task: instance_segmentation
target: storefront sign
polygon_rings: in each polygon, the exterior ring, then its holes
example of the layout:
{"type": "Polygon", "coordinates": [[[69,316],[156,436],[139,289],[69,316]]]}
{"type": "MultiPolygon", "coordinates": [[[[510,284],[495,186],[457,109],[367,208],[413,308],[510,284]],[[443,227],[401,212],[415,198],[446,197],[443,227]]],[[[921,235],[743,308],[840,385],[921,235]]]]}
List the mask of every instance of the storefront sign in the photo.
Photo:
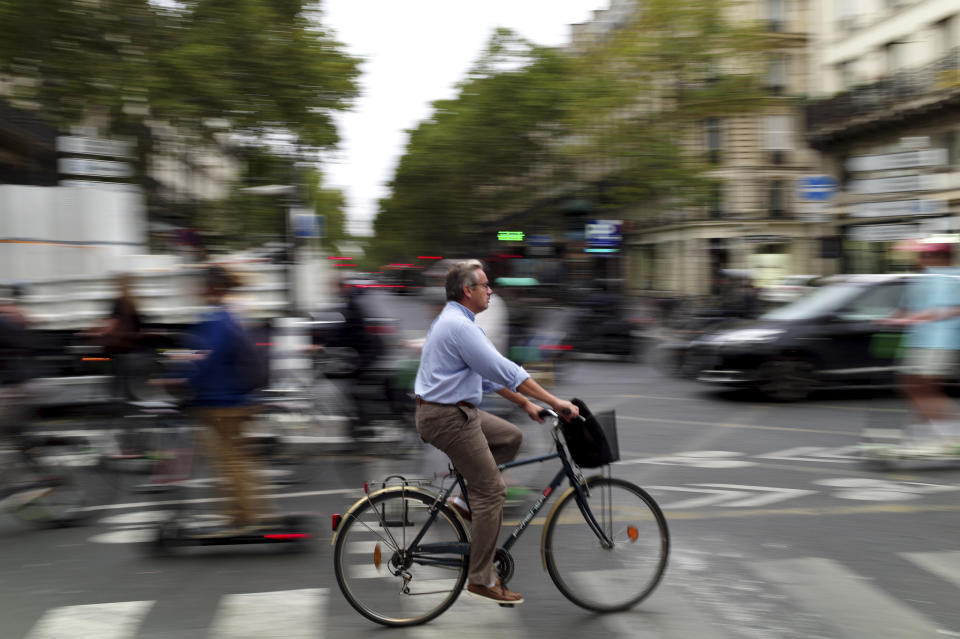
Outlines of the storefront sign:
{"type": "Polygon", "coordinates": [[[125,141],[95,138],[83,136],[58,136],[56,141],[58,153],[72,155],[86,155],[116,157],[132,157],[134,149],[133,144],[125,141]]]}
{"type": "Polygon", "coordinates": [[[925,200],[915,199],[913,200],[902,200],[864,203],[853,205],[850,209],[849,216],[854,217],[881,217],[915,215],[940,214],[947,212],[947,204],[946,200],[932,199],[925,200]]]}
{"type": "Polygon", "coordinates": [[[921,238],[924,234],[919,224],[884,224],[882,225],[872,225],[856,226],[851,228],[849,238],[854,241],[872,242],[889,241],[897,241],[906,239],[921,238]]]}
{"type": "Polygon", "coordinates": [[[78,175],[112,178],[127,178],[133,176],[133,166],[125,162],[76,158],[61,158],[58,162],[58,169],[61,174],[78,175]]]}
{"type": "Polygon", "coordinates": [[[882,178],[856,180],[849,182],[849,192],[859,194],[871,194],[918,191],[940,190],[950,188],[952,184],[956,183],[956,174],[937,173],[933,174],[910,175],[882,178]]]}
{"type": "Polygon", "coordinates": [[[585,238],[588,246],[592,248],[617,248],[620,244],[622,240],[621,228],[622,224],[622,220],[593,220],[586,224],[585,231],[585,238]]]}
{"type": "Polygon", "coordinates": [[[946,165],[948,161],[948,151],[944,148],[935,148],[889,154],[860,156],[849,158],[844,165],[850,172],[861,172],[946,165]]]}

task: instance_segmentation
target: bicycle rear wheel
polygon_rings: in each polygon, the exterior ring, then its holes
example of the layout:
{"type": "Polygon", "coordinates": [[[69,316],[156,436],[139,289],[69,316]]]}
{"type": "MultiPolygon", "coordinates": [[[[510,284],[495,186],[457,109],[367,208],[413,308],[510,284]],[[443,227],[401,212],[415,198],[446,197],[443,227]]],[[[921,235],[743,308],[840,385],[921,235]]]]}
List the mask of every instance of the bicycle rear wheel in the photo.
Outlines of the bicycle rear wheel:
{"type": "MultiPolygon", "coordinates": [[[[454,552],[418,553],[404,559],[404,551],[426,524],[435,496],[411,491],[394,491],[371,496],[345,516],[338,529],[334,552],[334,563],[337,582],[347,601],[364,617],[387,626],[410,626],[424,623],[438,616],[454,603],[464,586],[468,571],[468,556],[454,552]]],[[[457,516],[444,505],[419,545],[468,543],[467,535],[457,516]]]]}
{"type": "Polygon", "coordinates": [[[600,612],[621,611],[632,607],[644,599],[656,588],[666,568],[669,551],[669,533],[662,511],[650,495],[634,484],[615,478],[594,476],[584,480],[585,504],[578,503],[576,491],[571,489],[563,495],[550,514],[545,526],[542,550],[549,575],[562,594],[575,604],[587,609],[600,612]],[[613,545],[605,548],[598,535],[587,522],[585,511],[591,512],[597,523],[613,545]]]}

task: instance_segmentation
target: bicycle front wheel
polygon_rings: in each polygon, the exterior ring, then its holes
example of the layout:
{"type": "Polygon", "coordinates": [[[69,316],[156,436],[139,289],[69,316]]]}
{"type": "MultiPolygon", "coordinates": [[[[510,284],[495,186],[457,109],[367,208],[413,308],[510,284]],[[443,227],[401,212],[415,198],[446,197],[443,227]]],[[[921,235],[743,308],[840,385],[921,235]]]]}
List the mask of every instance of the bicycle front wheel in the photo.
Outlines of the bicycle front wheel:
{"type": "Polygon", "coordinates": [[[444,505],[415,550],[408,547],[427,522],[435,497],[425,493],[398,490],[372,495],[345,516],[338,529],[334,552],[334,563],[337,582],[348,602],[361,614],[372,621],[388,626],[408,626],[424,623],[438,616],[453,604],[464,586],[468,571],[468,555],[461,553],[468,541],[467,535],[457,516],[444,505]]]}
{"type": "Polygon", "coordinates": [[[562,594],[578,606],[598,612],[614,612],[630,608],[644,599],[656,588],[666,568],[669,551],[669,533],[662,511],[650,495],[634,484],[615,478],[593,476],[584,481],[585,502],[580,503],[576,491],[572,489],[563,495],[550,514],[545,526],[542,551],[549,575],[562,594]],[[590,514],[612,545],[604,544],[601,537],[589,522],[590,514]]]}

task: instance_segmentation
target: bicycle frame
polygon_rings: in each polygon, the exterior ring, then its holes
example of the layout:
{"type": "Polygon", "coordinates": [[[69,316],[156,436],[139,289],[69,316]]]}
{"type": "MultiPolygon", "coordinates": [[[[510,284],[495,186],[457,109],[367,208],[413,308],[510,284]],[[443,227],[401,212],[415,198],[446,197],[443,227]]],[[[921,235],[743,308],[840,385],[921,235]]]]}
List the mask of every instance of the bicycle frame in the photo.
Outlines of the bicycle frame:
{"type": "MultiPolygon", "coordinates": [[[[585,498],[584,489],[557,434],[557,426],[552,433],[558,451],[550,454],[516,460],[498,465],[498,471],[558,459],[562,462],[562,467],[550,482],[541,492],[540,496],[527,512],[501,547],[508,552],[566,477],[576,492],[577,504],[591,530],[597,535],[604,547],[609,548],[614,545],[597,521],[585,498]]],[[[468,495],[464,485],[462,476],[456,473],[455,480],[436,500],[431,508],[428,520],[413,540],[404,551],[410,553],[413,560],[424,565],[457,566],[461,564],[464,556],[469,555],[470,543],[451,542],[433,543],[420,545],[421,540],[434,522],[440,510],[440,506],[450,497],[455,486],[459,485],[464,495],[468,495]],[[420,554],[454,554],[461,555],[460,559],[447,559],[440,557],[424,557],[420,554]]]]}

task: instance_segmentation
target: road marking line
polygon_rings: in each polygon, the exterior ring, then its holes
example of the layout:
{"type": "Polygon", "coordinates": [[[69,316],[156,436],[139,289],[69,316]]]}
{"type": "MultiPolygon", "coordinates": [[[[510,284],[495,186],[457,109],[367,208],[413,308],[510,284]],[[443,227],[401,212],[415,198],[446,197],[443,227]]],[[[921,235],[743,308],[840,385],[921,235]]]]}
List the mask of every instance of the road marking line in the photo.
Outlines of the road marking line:
{"type": "Polygon", "coordinates": [[[929,619],[865,580],[836,561],[818,557],[750,563],[750,568],[762,578],[781,587],[807,611],[815,612],[836,631],[838,638],[901,639],[905,637],[924,637],[933,635],[938,629],[929,619]]]}
{"type": "Polygon", "coordinates": [[[262,639],[266,637],[282,637],[292,639],[308,639],[316,637],[319,629],[323,627],[322,620],[327,598],[327,589],[307,589],[254,593],[231,594],[223,597],[211,625],[210,639],[262,639]]]}
{"type": "Polygon", "coordinates": [[[132,601],[96,604],[68,606],[51,609],[37,622],[28,634],[26,639],[62,639],[67,636],[73,639],[129,639],[135,636],[141,623],[153,605],[154,601],[132,601]]]}
{"type": "Polygon", "coordinates": [[[625,415],[617,415],[618,420],[638,421],[652,423],[699,426],[730,428],[733,429],[745,429],[786,432],[796,432],[822,434],[836,435],[848,437],[858,437],[860,434],[853,434],[845,432],[828,430],[793,427],[785,427],[729,423],[709,422],[660,418],[648,418],[625,415]]]}
{"type": "Polygon", "coordinates": [[[943,552],[921,552],[899,553],[906,559],[946,581],[960,588],[960,551],[945,551],[943,552]]]}

